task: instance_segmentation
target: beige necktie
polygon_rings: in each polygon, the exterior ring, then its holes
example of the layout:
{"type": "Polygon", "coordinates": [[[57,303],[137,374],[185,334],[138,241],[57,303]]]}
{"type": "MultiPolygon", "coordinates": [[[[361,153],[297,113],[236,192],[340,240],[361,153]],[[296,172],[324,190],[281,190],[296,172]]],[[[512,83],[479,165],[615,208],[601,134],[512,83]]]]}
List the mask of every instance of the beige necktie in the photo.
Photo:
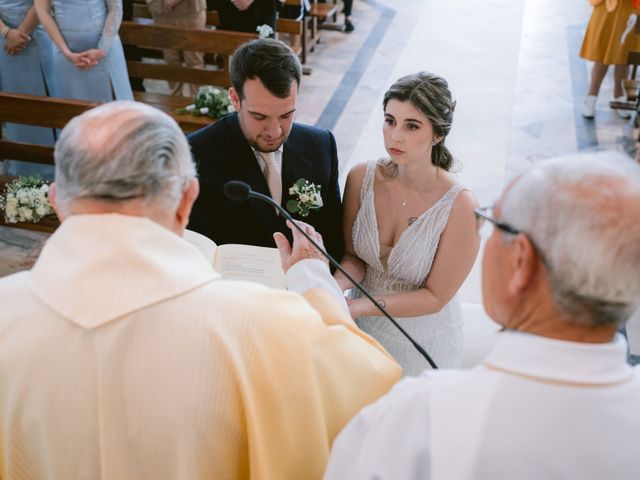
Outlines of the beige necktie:
{"type": "Polygon", "coordinates": [[[270,193],[275,202],[281,204],[282,192],[281,175],[277,164],[274,152],[260,152],[261,157],[265,161],[266,167],[265,176],[270,193]]]}

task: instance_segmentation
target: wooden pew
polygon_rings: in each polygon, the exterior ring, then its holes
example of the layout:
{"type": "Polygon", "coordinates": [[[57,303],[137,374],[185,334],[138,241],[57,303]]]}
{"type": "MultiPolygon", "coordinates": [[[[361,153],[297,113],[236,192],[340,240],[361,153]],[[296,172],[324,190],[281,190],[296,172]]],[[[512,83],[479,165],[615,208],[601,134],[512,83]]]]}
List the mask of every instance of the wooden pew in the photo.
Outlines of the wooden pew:
{"type": "MultiPolygon", "coordinates": [[[[297,47],[290,45],[294,51],[300,58],[302,64],[306,63],[307,53],[305,38],[303,35],[304,22],[300,20],[290,19],[276,19],[275,31],[278,36],[282,34],[297,35],[301,38],[301,45],[297,47]]],[[[133,17],[138,20],[138,23],[145,23],[139,20],[152,18],[146,3],[142,2],[135,2],[133,5],[133,17]]],[[[214,10],[210,10],[206,12],[206,25],[210,27],[214,27],[219,30],[220,22],[218,11],[214,10]]],[[[257,32],[254,37],[257,38],[257,32]]]]}
{"type": "MultiPolygon", "coordinates": [[[[74,117],[98,105],[98,103],[75,100],[12,93],[0,91],[0,122],[5,122],[52,128],[62,128],[74,117]]],[[[14,159],[33,163],[53,165],[53,147],[12,141],[7,139],[0,139],[0,159],[14,159]]]]}
{"type": "MultiPolygon", "coordinates": [[[[290,45],[296,55],[298,55],[302,64],[306,63],[307,53],[305,46],[305,39],[303,35],[304,27],[304,22],[300,20],[281,18],[277,18],[275,26],[275,32],[280,38],[281,34],[296,35],[301,38],[301,45],[299,46],[290,45]]],[[[212,26],[219,30],[220,22],[219,13],[215,10],[207,11],[207,26],[212,26]]]]}
{"type": "MultiPolygon", "coordinates": [[[[0,91],[0,122],[6,122],[50,128],[62,128],[74,117],[98,105],[98,103],[77,100],[63,99],[5,92],[0,91]]],[[[2,138],[0,142],[0,159],[9,159],[41,164],[48,164],[53,165],[53,146],[46,146],[28,143],[17,142],[2,138]]],[[[0,213],[0,225],[37,231],[52,232],[58,225],[58,221],[51,218],[47,218],[37,224],[29,223],[5,224],[4,215],[0,213]]],[[[0,190],[3,194],[5,185],[15,178],[10,176],[0,176],[0,190]]]]}
{"type": "MultiPolygon", "coordinates": [[[[215,54],[227,60],[234,50],[247,41],[257,37],[255,35],[238,32],[220,31],[205,29],[189,29],[170,26],[123,21],[120,28],[120,36],[122,43],[136,46],[145,49],[174,49],[196,51],[215,54]]],[[[210,68],[200,69],[156,63],[128,60],[127,65],[129,77],[181,82],[199,85],[211,85],[228,88],[231,84],[228,68],[228,61],[223,62],[223,67],[215,69],[210,68]]],[[[135,91],[134,99],[152,105],[173,116],[185,132],[193,131],[209,124],[215,120],[205,116],[179,115],[175,113],[176,109],[191,104],[194,98],[155,93],[135,91]]]]}

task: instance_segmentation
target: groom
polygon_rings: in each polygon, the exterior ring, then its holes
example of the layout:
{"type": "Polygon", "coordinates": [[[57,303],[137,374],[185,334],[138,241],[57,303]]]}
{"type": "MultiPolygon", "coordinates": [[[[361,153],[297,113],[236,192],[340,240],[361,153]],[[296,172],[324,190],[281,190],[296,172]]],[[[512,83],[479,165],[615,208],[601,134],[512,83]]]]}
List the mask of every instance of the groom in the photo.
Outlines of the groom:
{"type": "Polygon", "coordinates": [[[278,231],[290,235],[283,218],[268,204],[254,200],[239,203],[224,197],[224,185],[231,180],[240,180],[249,184],[254,190],[270,196],[285,207],[290,200],[300,200],[288,190],[301,178],[321,187],[322,207],[311,211],[307,217],[295,216],[314,226],[317,231],[322,234],[327,251],[339,260],[344,250],[342,227],[342,208],[338,183],[338,163],[335,140],[331,132],[293,122],[302,68],[297,58],[284,43],[270,39],[259,39],[244,44],[234,52],[230,66],[232,86],[228,92],[236,112],[188,136],[198,168],[201,190],[190,219],[189,228],[209,237],[218,244],[235,243],[274,247],[273,233],[278,231]]]}

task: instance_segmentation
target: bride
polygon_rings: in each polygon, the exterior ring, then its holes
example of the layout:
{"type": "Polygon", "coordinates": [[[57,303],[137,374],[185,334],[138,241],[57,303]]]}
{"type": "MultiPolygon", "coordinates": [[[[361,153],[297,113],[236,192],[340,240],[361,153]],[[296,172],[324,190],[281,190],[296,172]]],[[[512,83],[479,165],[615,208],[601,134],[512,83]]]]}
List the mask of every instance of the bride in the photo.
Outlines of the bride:
{"type": "MultiPolygon", "coordinates": [[[[444,143],[450,130],[455,103],[445,80],[431,73],[422,72],[402,77],[384,95],[384,142],[389,158],[357,165],[349,172],[344,195],[344,228],[346,253],[341,265],[373,293],[374,297],[430,355],[439,367],[459,367],[462,359],[462,318],[460,306],[455,295],[472,267],[479,247],[474,210],[476,203],[474,196],[457,182],[450,170],[454,159],[444,143]]],[[[382,317],[374,304],[354,291],[348,306],[359,327],[377,339],[402,366],[406,375],[419,375],[429,364],[388,320],[382,317]]],[[[354,286],[338,271],[335,279],[345,291],[354,286]]]]}

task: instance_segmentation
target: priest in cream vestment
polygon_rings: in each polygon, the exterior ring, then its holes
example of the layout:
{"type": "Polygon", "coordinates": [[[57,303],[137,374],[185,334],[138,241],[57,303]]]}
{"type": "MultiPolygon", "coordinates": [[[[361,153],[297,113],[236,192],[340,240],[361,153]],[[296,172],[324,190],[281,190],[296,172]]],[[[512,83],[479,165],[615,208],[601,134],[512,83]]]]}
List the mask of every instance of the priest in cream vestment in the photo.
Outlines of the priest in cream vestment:
{"type": "MultiPolygon", "coordinates": [[[[32,270],[0,279],[0,476],[2,480],[51,479],[309,479],[321,477],[333,438],[357,411],[386,392],[400,376],[400,368],[375,341],[358,330],[346,313],[345,306],[327,268],[307,242],[296,237],[292,251],[283,236],[278,238],[289,283],[306,294],[274,290],[254,284],[222,280],[199,251],[181,238],[198,186],[187,144],[176,123],[158,110],[130,102],[111,102],[75,118],[63,131],[56,149],[56,184],[49,195],[63,223],[48,241],[32,270]],[[326,287],[308,290],[312,284],[326,287]]],[[[307,231],[321,240],[310,226],[307,231]]]]}

